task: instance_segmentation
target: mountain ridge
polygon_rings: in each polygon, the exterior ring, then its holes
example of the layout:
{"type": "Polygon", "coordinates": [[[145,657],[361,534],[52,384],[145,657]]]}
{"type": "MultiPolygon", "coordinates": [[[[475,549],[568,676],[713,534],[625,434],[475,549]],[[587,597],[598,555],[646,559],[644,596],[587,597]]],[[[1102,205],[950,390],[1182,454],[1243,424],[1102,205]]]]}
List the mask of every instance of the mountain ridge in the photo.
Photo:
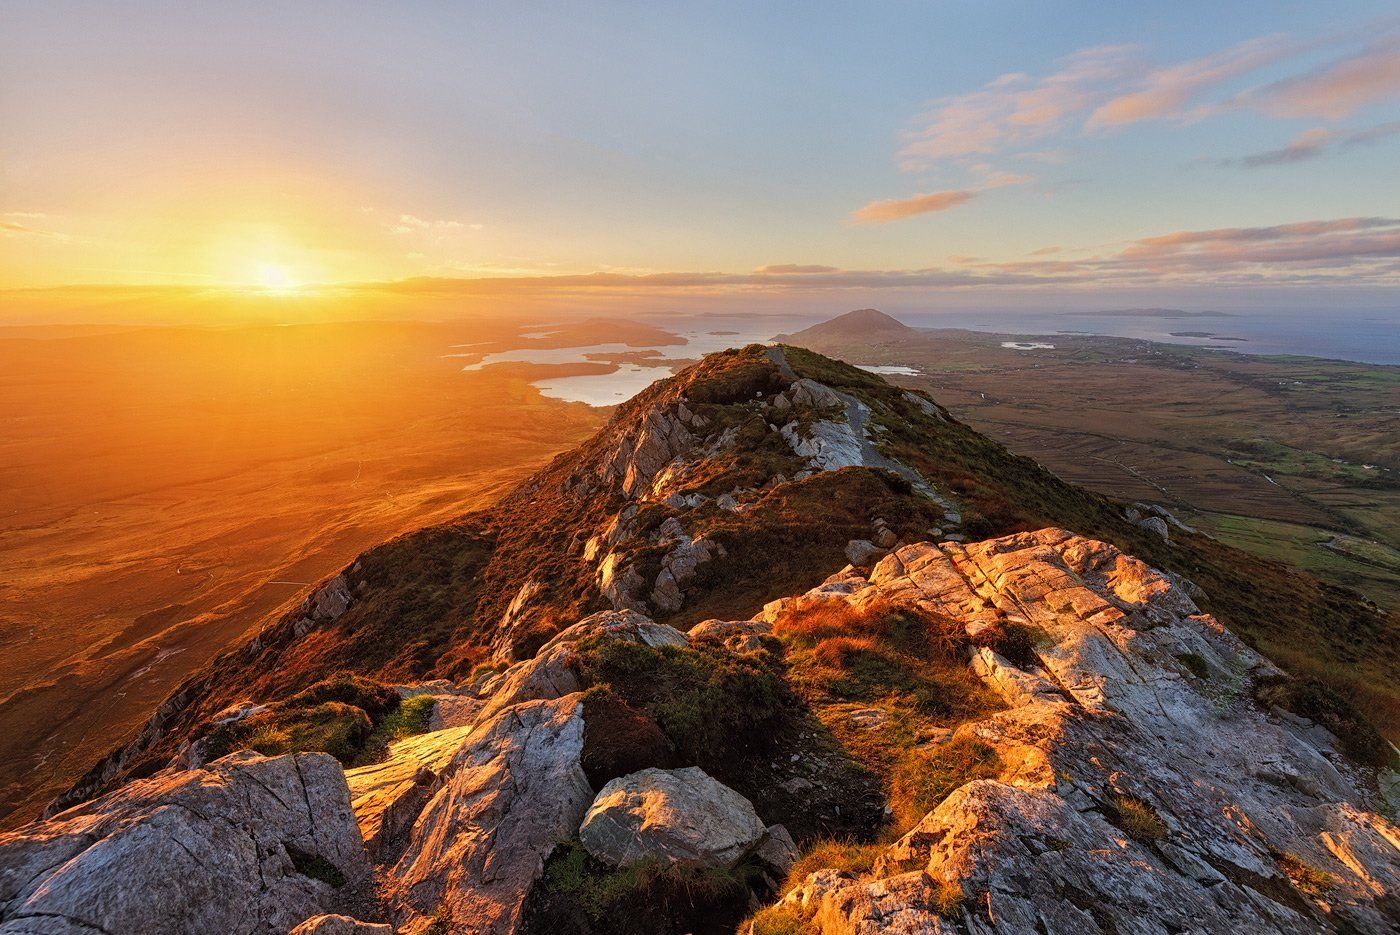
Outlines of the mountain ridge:
{"type": "MultiPolygon", "coordinates": [[[[929,398],[798,347],[753,347],[713,355],[623,404],[599,435],[547,465],[492,509],[379,546],[315,589],[301,607],[225,654],[171,696],[140,734],[97,766],[51,809],[52,822],[0,841],[0,862],[79,815],[115,809],[128,788],[159,796],[174,779],[328,752],[347,767],[345,801],[376,868],[371,898],[316,891],[321,908],[387,919],[403,931],[717,931],[737,923],[751,899],[780,902],[752,924],[809,926],[809,930],[1022,931],[1033,909],[1066,923],[1114,925],[1110,897],[1079,869],[1061,879],[1093,897],[1032,891],[945,849],[934,867],[927,842],[975,813],[993,816],[1009,842],[1053,834],[1024,825],[1006,789],[1030,790],[1055,809],[1083,794],[1110,805],[1107,826],[1060,817],[1073,853],[1094,853],[1123,821],[1147,838],[1124,852],[1166,874],[1151,899],[1193,907],[1212,926],[1326,924],[1305,872],[1323,861],[1352,923],[1366,930],[1389,910],[1363,880],[1396,875],[1376,842],[1390,826],[1374,815],[1380,737],[1346,701],[1279,671],[1209,616],[1253,639],[1302,634],[1330,653],[1322,630],[1346,619],[1366,651],[1383,652],[1387,621],[1352,596],[1242,555],[1186,528],[1069,485],[962,425],[929,398]],[[1199,731],[1217,707],[1244,736],[1264,730],[1289,752],[1261,787],[1237,758],[1218,771],[1195,766],[1180,775],[1265,802],[1274,787],[1368,817],[1322,829],[1349,842],[1344,860],[1298,829],[1247,830],[1222,880],[1264,895],[1247,919],[1206,892],[1199,864],[1164,852],[1166,839],[1203,861],[1200,838],[1224,833],[1166,781],[1115,781],[1078,752],[1105,745],[1150,774],[1190,747],[1191,731],[1156,723],[1150,709],[1169,697],[1199,731]],[[681,767],[700,770],[750,803],[761,821],[742,833],[738,864],[707,865],[705,846],[735,814],[710,804],[709,833],[683,860],[623,879],[577,835],[598,789],[681,767]],[[874,861],[817,863],[843,838],[874,861]],[[594,912],[604,892],[636,919],[610,921],[594,912]],[[1056,758],[1075,762],[1081,786],[1060,788],[1056,758]],[[562,796],[546,809],[529,787],[545,778],[562,796]],[[1166,731],[1139,755],[1125,738],[1166,731]],[[1326,763],[1337,777],[1318,787],[1304,777],[1326,763]],[[729,874],[696,891],[698,866],[729,874]],[[913,856],[938,870],[908,871],[913,856]],[[1127,735],[1099,722],[1125,719],[1127,735]]],[[[712,795],[684,783],[637,795],[712,795]]],[[[4,899],[41,912],[29,890],[4,899]]]]}

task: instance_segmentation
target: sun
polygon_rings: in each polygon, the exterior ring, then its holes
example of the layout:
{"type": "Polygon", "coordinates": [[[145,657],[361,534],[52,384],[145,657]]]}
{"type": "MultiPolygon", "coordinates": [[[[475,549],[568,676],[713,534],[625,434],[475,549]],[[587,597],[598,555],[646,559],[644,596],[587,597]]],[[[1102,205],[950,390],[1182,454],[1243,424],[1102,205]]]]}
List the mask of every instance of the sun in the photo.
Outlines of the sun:
{"type": "Polygon", "coordinates": [[[258,272],[258,281],[266,289],[270,291],[287,291],[295,289],[297,285],[286,268],[276,265],[263,265],[258,272]]]}

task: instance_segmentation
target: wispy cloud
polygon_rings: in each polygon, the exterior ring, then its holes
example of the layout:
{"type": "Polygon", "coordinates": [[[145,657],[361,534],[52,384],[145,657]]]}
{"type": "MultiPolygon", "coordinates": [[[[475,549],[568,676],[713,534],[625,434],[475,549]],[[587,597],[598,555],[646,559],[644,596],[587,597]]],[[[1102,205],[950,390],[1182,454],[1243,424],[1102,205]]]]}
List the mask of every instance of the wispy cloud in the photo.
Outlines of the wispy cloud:
{"type": "Polygon", "coordinates": [[[1299,134],[1282,147],[1233,159],[1220,160],[1219,164],[1223,166],[1239,166],[1245,168],[1255,168],[1293,163],[1311,160],[1335,151],[1345,151],[1376,144],[1400,133],[1400,121],[1393,121],[1360,131],[1337,131],[1324,128],[1312,128],[1299,134]]]}
{"type": "Polygon", "coordinates": [[[1291,118],[1310,117],[1338,120],[1347,118],[1362,107],[1382,101],[1400,98],[1400,36],[1388,36],[1357,52],[1342,56],[1323,66],[1300,75],[1280,80],[1244,93],[1238,100],[1275,116],[1291,118]]]}
{"type": "Polygon", "coordinates": [[[928,213],[940,212],[970,201],[977,196],[977,192],[969,190],[949,190],[915,195],[908,198],[874,201],[854,211],[851,216],[854,221],[870,224],[880,224],[928,213]]]}
{"type": "Polygon", "coordinates": [[[65,243],[71,240],[69,235],[33,224],[36,220],[41,221],[47,218],[47,214],[32,212],[7,212],[0,215],[0,234],[9,237],[23,237],[40,238],[65,243]]]}
{"type": "Polygon", "coordinates": [[[468,223],[452,219],[429,220],[409,214],[401,214],[390,228],[390,233],[397,235],[411,234],[425,232],[446,232],[466,229],[477,230],[483,230],[483,225],[479,223],[468,223]]]}
{"type": "Polygon", "coordinates": [[[941,99],[915,120],[899,153],[902,168],[917,172],[950,158],[994,154],[1047,138],[1061,131],[1070,119],[1083,114],[1104,97],[1106,88],[1123,83],[1140,67],[1141,48],[1130,45],[1105,45],[1080,50],[1062,60],[1060,69],[1040,79],[1021,73],[1004,74],[977,91],[941,99]]]}
{"type": "MultiPolygon", "coordinates": [[[[1140,45],[1102,45],[1082,49],[1060,60],[1052,72],[1038,77],[1022,73],[1005,74],[969,93],[941,98],[912,121],[897,152],[900,168],[910,172],[982,170],[989,178],[997,170],[988,163],[1007,158],[1054,165],[1068,159],[1066,145],[1076,139],[1151,121],[1184,124],[1243,110],[1283,119],[1316,118],[1331,121],[1343,119],[1365,107],[1400,98],[1400,37],[1388,20],[1379,27],[1386,33],[1359,48],[1357,31],[1305,39],[1282,35],[1261,36],[1193,59],[1162,65],[1153,63],[1140,45]],[[1329,49],[1333,60],[1302,72],[1312,58],[1329,49]],[[1298,73],[1263,83],[1261,75],[1291,69],[1298,73]]],[[[1364,140],[1316,130],[1300,136],[1281,150],[1257,154],[1255,166],[1308,159],[1333,146],[1363,145],[1364,140]]],[[[1377,139],[1390,134],[1377,128],[1377,139]]]]}
{"type": "Polygon", "coordinates": [[[949,257],[946,265],[913,269],[853,270],[813,264],[775,264],[747,273],[701,272],[628,273],[603,272],[580,275],[408,280],[372,286],[395,291],[517,295],[585,293],[640,294],[769,290],[801,292],[852,289],[960,289],[994,287],[1062,288],[1189,285],[1400,285],[1400,218],[1352,217],[1268,226],[1175,231],[1134,240],[1097,253],[1072,251],[1073,259],[1062,258],[1057,247],[1037,249],[1026,259],[999,262],[964,256],[949,257]]]}
{"type": "Polygon", "coordinates": [[[1147,120],[1186,120],[1205,116],[1222,106],[1196,103],[1201,95],[1225,82],[1257,70],[1299,50],[1298,44],[1283,36],[1270,36],[1249,41],[1203,57],[1166,67],[1149,69],[1144,77],[1129,82],[1135,89],[1111,97],[1092,111],[1085,124],[1086,129],[1120,126],[1147,120]]]}
{"type": "Polygon", "coordinates": [[[814,264],[778,264],[765,266],[756,269],[755,273],[762,275],[809,275],[835,272],[839,269],[833,266],[814,264]]]}

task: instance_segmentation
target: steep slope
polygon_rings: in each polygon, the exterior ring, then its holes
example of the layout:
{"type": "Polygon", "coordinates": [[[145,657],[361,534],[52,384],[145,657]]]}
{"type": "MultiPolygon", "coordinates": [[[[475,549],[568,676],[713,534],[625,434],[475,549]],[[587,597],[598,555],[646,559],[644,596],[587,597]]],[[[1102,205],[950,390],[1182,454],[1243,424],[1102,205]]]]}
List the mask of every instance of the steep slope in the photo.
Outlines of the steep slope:
{"type": "MultiPolygon", "coordinates": [[[[0,931],[46,931],[51,869],[17,861],[37,840],[60,839],[80,814],[127,815],[133,828],[150,821],[123,803],[157,799],[178,775],[197,788],[322,750],[346,767],[314,783],[328,814],[350,810],[376,870],[373,886],[309,887],[304,846],[274,847],[264,871],[315,897],[297,906],[386,920],[403,932],[730,932],[757,903],[779,901],[748,922],[753,931],[1184,931],[1195,918],[1203,931],[1384,931],[1397,878],[1395,828],[1377,814],[1388,751],[1357,706],[1316,679],[1291,678],[1241,641],[1296,640],[1337,668],[1351,651],[1394,660],[1394,621],[1349,594],[1232,551],[1148,509],[1124,506],[1070,485],[956,422],[932,400],[806,350],[757,346],[713,356],[632,399],[595,438],[541,470],[495,508],[373,549],[170,697],[142,732],[100,764],[53,809],[101,797],[0,841],[0,931]]],[[[105,879],[90,839],[65,846],[68,887],[105,879]]],[[[153,909],[148,931],[165,931],[204,907],[153,909]]],[[[229,818],[260,840],[256,809],[229,818]]],[[[89,905],[72,918],[100,927],[106,917],[89,905]]],[[[339,878],[359,878],[338,843],[339,878]]],[[[131,882],[138,912],[147,885],[131,882]]]]}
{"type": "MultiPolygon", "coordinates": [[[[873,375],[798,348],[749,348],[712,356],[622,405],[607,428],[518,487],[496,508],[402,538],[368,552],[289,615],[218,659],[169,698],[139,737],[94,769],[60,804],[79,801],[117,779],[161,769],[229,704],[286,698],[342,671],[399,682],[432,677],[458,678],[523,657],[573,620],[597,609],[631,607],[683,626],[708,617],[743,617],[775,597],[808,588],[845,562],[847,543],[892,535],[891,541],[992,536],[1055,525],[1101,539],[1194,583],[1211,613],[1270,656],[1298,662],[1302,681],[1277,689],[1278,699],[1330,723],[1365,756],[1376,750],[1374,730],[1351,717],[1350,705],[1368,710],[1367,688],[1346,682],[1347,665],[1362,657],[1400,672],[1395,621],[1355,596],[1189,531],[1127,513],[1122,505],[1069,484],[956,421],[927,397],[896,388],[873,375]]],[[[1393,712],[1372,707],[1379,722],[1394,723],[1393,712]]]]}

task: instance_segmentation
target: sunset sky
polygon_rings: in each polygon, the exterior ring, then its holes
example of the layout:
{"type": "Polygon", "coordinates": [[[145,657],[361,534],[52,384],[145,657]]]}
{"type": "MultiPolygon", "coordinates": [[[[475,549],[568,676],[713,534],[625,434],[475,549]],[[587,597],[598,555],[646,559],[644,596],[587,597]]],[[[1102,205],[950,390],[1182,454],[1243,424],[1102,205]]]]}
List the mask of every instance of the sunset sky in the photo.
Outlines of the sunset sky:
{"type": "Polygon", "coordinates": [[[907,2],[754,4],[666,3],[43,2],[0,1],[0,288],[138,284],[272,288],[427,277],[492,281],[391,286],[509,294],[599,289],[647,294],[894,293],[963,302],[1045,302],[1104,291],[1141,301],[1230,304],[1247,295],[1293,305],[1391,306],[1400,277],[1400,20],[1393,3],[1106,3],[907,2]]]}

